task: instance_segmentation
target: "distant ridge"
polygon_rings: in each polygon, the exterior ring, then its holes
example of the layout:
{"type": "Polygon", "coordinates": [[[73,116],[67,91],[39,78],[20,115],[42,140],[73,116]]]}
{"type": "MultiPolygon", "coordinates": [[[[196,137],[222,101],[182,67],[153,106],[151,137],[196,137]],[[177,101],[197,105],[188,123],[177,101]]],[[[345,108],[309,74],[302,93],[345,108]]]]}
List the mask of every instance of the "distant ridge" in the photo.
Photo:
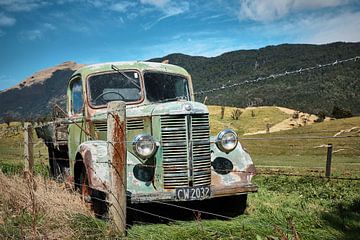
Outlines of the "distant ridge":
{"type": "Polygon", "coordinates": [[[34,119],[45,116],[50,114],[52,105],[56,103],[64,106],[65,102],[65,97],[67,82],[72,73],[84,65],[69,61],[53,67],[48,68],[37,72],[25,79],[15,86],[0,92],[0,117],[9,116],[16,119],[34,119]]]}
{"type": "MultiPolygon", "coordinates": [[[[236,106],[241,107],[265,105],[269,106],[274,105],[286,107],[310,113],[317,113],[321,111],[330,114],[334,106],[350,109],[353,114],[360,114],[360,61],[350,62],[307,73],[283,77],[255,84],[249,84],[238,87],[206,94],[207,98],[207,104],[236,106]]],[[[345,43],[339,42],[325,45],[293,44],[284,44],[276,46],[270,46],[256,50],[241,50],[229,52],[213,57],[191,56],[179,53],[149,60],[159,62],[166,60],[171,64],[175,64],[184,67],[192,76],[195,91],[214,88],[231,83],[267,76],[271,74],[294,70],[304,67],[314,66],[360,55],[360,43],[345,43]]],[[[51,114],[51,106],[55,103],[65,106],[65,97],[67,82],[72,73],[83,65],[72,62],[66,62],[59,65],[39,71],[28,77],[12,88],[0,92],[0,118],[10,115],[16,118],[35,118],[51,114]]],[[[206,95],[196,95],[198,101],[203,101],[206,95]]]]}
{"type": "MultiPolygon", "coordinates": [[[[226,90],[206,94],[208,104],[236,106],[241,107],[256,105],[274,105],[287,107],[305,112],[314,113],[323,112],[330,114],[334,106],[337,106],[351,110],[355,114],[360,114],[360,61],[357,61],[326,68],[296,75],[288,76],[255,84],[248,84],[226,90]]],[[[269,46],[255,50],[241,50],[224,53],[215,57],[190,56],[182,54],[173,54],[160,58],[156,58],[149,60],[160,62],[166,59],[171,63],[182,66],[192,74],[195,91],[210,89],[231,83],[254,79],[288,71],[296,70],[301,68],[314,66],[352,57],[360,56],[360,43],[348,43],[339,42],[323,45],[297,44],[284,44],[276,46],[269,46]]],[[[203,101],[206,95],[197,95],[198,100],[203,101]]]]}

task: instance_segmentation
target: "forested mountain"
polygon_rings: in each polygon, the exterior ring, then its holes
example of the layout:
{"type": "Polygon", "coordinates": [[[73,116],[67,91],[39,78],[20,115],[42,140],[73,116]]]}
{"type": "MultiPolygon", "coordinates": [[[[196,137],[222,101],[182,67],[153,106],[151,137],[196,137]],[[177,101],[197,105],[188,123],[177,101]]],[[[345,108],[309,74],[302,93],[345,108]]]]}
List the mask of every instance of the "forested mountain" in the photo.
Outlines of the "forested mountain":
{"type": "MultiPolygon", "coordinates": [[[[206,95],[208,98],[207,103],[212,104],[237,106],[260,105],[273,105],[284,106],[307,112],[316,113],[320,111],[330,114],[334,106],[351,110],[355,114],[360,114],[360,60],[353,62],[349,62],[295,75],[277,78],[251,84],[247,84],[215,92],[197,95],[198,101],[203,101],[206,95]]],[[[189,56],[182,54],[172,54],[162,58],[152,59],[152,61],[160,61],[167,60],[171,63],[185,67],[192,75],[195,92],[215,88],[271,75],[332,62],[337,60],[360,56],[360,43],[333,43],[324,45],[286,44],[275,46],[270,46],[256,50],[242,50],[225,53],[219,56],[210,58],[189,56]]]]}
{"type": "MultiPolygon", "coordinates": [[[[358,60],[297,74],[239,86],[203,94],[196,95],[198,101],[203,101],[207,95],[207,104],[228,105],[242,107],[253,105],[278,105],[300,110],[305,112],[316,113],[321,111],[330,114],[334,106],[351,110],[353,114],[360,114],[360,60],[358,60]]],[[[270,46],[256,50],[242,50],[225,53],[216,57],[189,56],[182,54],[173,54],[159,58],[149,60],[158,62],[168,59],[170,63],[184,67],[192,76],[195,92],[215,88],[271,75],[332,62],[353,57],[360,56],[360,43],[334,43],[323,45],[287,44],[275,46],[270,46]]],[[[8,115],[18,118],[35,118],[50,114],[52,104],[56,103],[65,104],[65,94],[68,78],[80,65],[73,62],[67,62],[60,65],[36,73],[23,81],[18,85],[10,89],[0,92],[0,119],[8,115]]]]}
{"type": "Polygon", "coordinates": [[[39,71],[22,81],[17,85],[0,93],[0,121],[9,119],[13,120],[30,119],[35,119],[50,115],[52,111],[52,108],[55,103],[65,107],[65,97],[67,85],[69,78],[75,70],[82,66],[73,62],[65,62],[65,63],[39,71]]]}

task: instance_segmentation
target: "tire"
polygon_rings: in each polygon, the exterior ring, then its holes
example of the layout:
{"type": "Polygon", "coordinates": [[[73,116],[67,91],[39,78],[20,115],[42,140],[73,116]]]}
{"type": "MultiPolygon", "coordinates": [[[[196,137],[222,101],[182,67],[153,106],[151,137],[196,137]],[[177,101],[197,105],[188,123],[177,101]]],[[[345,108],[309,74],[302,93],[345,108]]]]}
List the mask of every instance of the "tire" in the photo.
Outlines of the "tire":
{"type": "Polygon", "coordinates": [[[77,184],[76,183],[78,192],[80,193],[83,200],[86,204],[88,208],[92,210],[97,218],[103,219],[107,219],[108,217],[108,205],[106,202],[106,193],[91,188],[89,185],[88,175],[85,168],[83,167],[79,177],[79,181],[77,184]]]}

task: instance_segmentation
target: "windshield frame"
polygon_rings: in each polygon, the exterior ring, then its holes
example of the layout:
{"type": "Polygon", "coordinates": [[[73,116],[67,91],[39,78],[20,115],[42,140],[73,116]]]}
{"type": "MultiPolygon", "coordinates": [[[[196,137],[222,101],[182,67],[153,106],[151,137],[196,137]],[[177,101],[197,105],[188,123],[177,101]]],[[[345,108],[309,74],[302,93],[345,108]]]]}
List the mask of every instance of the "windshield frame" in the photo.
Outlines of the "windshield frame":
{"type": "MultiPolygon", "coordinates": [[[[113,70],[106,70],[108,71],[104,71],[92,73],[87,75],[86,78],[86,98],[87,101],[89,106],[93,109],[98,109],[105,108],[107,107],[107,103],[103,105],[92,105],[91,100],[91,94],[89,81],[91,77],[99,75],[108,74],[117,74],[121,75],[122,74],[118,72],[113,70]]],[[[140,89],[140,93],[141,97],[139,100],[130,102],[126,102],[125,101],[126,105],[131,105],[138,104],[143,102],[145,98],[145,94],[143,76],[141,72],[137,69],[120,69],[120,71],[124,73],[129,72],[135,72],[139,74],[140,89]]]]}
{"type": "MultiPolygon", "coordinates": [[[[163,71],[151,70],[144,70],[143,73],[143,77],[142,75],[143,81],[144,95],[146,99],[147,102],[152,103],[160,103],[166,101],[167,99],[166,99],[154,102],[155,101],[150,101],[147,97],[147,95],[145,83],[145,74],[148,73],[157,73],[169,75],[182,77],[183,78],[187,81],[187,85],[188,97],[187,99],[183,99],[181,100],[188,101],[193,101],[192,99],[192,95],[191,90],[192,92],[190,85],[191,82],[190,77],[185,75],[176,73],[163,71]]],[[[173,101],[179,101],[174,98],[173,101]]],[[[170,99],[168,99],[168,100],[172,100],[170,99]]]]}

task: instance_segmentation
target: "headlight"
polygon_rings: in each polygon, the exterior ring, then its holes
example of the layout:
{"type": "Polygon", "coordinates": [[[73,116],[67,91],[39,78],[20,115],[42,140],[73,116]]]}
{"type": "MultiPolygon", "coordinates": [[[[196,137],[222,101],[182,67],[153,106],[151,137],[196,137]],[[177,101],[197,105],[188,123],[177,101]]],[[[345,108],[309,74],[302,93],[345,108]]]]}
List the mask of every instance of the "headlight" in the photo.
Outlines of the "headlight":
{"type": "Polygon", "coordinates": [[[232,151],[233,150],[234,150],[237,145],[237,134],[233,131],[229,129],[227,129],[220,132],[217,137],[216,142],[217,147],[222,151],[227,153],[232,151]]]}
{"type": "Polygon", "coordinates": [[[145,159],[150,158],[156,151],[156,144],[153,138],[149,135],[148,135],[141,134],[136,136],[133,143],[133,147],[134,151],[140,158],[145,159]]]}

